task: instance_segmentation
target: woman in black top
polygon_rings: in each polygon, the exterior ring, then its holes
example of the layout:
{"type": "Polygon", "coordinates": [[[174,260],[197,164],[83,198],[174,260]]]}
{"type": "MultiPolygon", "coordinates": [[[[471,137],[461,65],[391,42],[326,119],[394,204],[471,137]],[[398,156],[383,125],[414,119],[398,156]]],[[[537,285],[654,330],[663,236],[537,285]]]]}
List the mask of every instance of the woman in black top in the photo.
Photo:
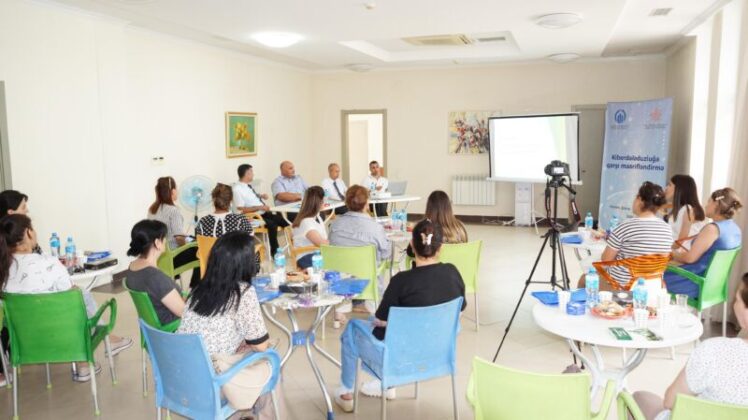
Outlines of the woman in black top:
{"type": "MultiPolygon", "coordinates": [[[[335,394],[335,401],[345,412],[353,411],[353,383],[355,379],[356,362],[359,354],[365,352],[380,351],[375,347],[364,349],[359,347],[367,344],[362,341],[354,342],[354,335],[352,323],[364,323],[373,327],[372,334],[377,340],[383,340],[386,333],[387,319],[391,307],[422,307],[442,304],[465,295],[465,285],[457,269],[452,264],[439,262],[439,253],[443,239],[443,232],[441,226],[426,219],[418,223],[413,230],[411,245],[415,253],[415,268],[396,274],[390,281],[373,321],[355,320],[350,321],[341,338],[341,356],[342,360],[341,377],[341,386],[335,394]]],[[[366,396],[381,396],[381,386],[378,380],[373,380],[364,384],[361,389],[366,396]]],[[[387,398],[391,399],[395,398],[395,389],[387,389],[387,398]]],[[[463,298],[462,311],[467,306],[463,298]]]]}
{"type": "Polygon", "coordinates": [[[212,192],[212,196],[215,213],[204,216],[200,219],[196,228],[196,234],[206,236],[218,238],[226,233],[234,231],[243,231],[252,235],[253,231],[250,223],[246,216],[239,214],[230,213],[229,211],[233,197],[233,190],[227,185],[218,183],[212,192]]]}

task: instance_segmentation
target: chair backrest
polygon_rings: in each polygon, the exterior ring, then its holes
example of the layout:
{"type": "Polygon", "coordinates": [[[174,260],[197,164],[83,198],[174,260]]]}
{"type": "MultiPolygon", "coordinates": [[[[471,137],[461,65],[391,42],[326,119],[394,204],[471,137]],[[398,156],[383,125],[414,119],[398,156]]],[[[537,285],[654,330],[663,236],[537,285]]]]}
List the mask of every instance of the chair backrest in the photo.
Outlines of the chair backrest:
{"type": "Polygon", "coordinates": [[[731,271],[735,261],[740,252],[741,247],[737,248],[728,250],[717,250],[713,255],[705,272],[703,288],[699,297],[700,303],[700,307],[709,307],[728,300],[728,285],[731,271]]]}
{"type": "Polygon", "coordinates": [[[704,419],[715,420],[733,420],[748,419],[748,406],[740,406],[715,402],[681,394],[677,394],[671,417],[672,420],[700,420],[704,419]]]}
{"type": "Polygon", "coordinates": [[[195,260],[181,266],[175,267],[174,262],[175,257],[188,250],[197,247],[197,242],[190,242],[175,249],[171,249],[168,243],[165,251],[162,253],[157,262],[158,268],[168,276],[173,279],[178,275],[188,270],[200,267],[199,266],[199,261],[195,260]]]}
{"type": "Polygon", "coordinates": [[[197,248],[198,246],[197,254],[200,266],[201,279],[203,278],[206,272],[208,259],[212,248],[215,244],[218,238],[214,237],[200,235],[196,235],[197,248]]]}
{"type": "Polygon", "coordinates": [[[442,304],[425,307],[391,307],[389,313],[384,343],[385,347],[381,381],[386,388],[447,375],[454,374],[456,356],[455,351],[459,322],[459,315],[464,298],[460,297],[442,304]]]}
{"type": "MultiPolygon", "coordinates": [[[[264,220],[261,215],[258,214],[254,212],[247,212],[249,213],[244,213],[244,215],[250,222],[250,223],[254,220],[262,222],[264,222],[264,220]]],[[[263,234],[268,232],[268,228],[265,226],[261,226],[259,227],[253,227],[253,231],[256,233],[261,233],[263,234]]]]}
{"type": "Polygon", "coordinates": [[[127,279],[124,279],[123,285],[130,295],[133,301],[138,317],[146,322],[150,326],[161,330],[163,326],[159,319],[152,302],[147,292],[131,290],[127,284],[127,279]]]}
{"type": "Polygon", "coordinates": [[[672,258],[672,254],[648,254],[624,259],[608,261],[598,261],[592,263],[599,275],[611,285],[616,290],[630,290],[635,281],[641,277],[647,279],[657,278],[661,280],[669,262],[672,258]],[[617,281],[613,279],[604,267],[614,266],[625,267],[631,275],[628,283],[622,287],[617,281]]]}
{"type": "Polygon", "coordinates": [[[541,374],[521,371],[494,364],[475,356],[473,360],[473,369],[468,388],[468,397],[473,404],[476,420],[543,419],[566,420],[582,420],[590,418],[590,379],[588,374],[541,374]]]}
{"type": "Polygon", "coordinates": [[[355,299],[372,300],[378,300],[376,248],[372,245],[353,247],[323,245],[320,247],[323,260],[323,265],[325,270],[334,270],[349,274],[357,278],[370,280],[361,294],[357,295],[355,299]]]}
{"type": "Polygon", "coordinates": [[[472,242],[456,244],[443,244],[440,251],[439,260],[444,263],[451,263],[457,268],[463,280],[466,289],[466,293],[475,293],[477,286],[477,280],[479,268],[482,245],[482,241],[472,241],[472,242]]]}
{"type": "Polygon", "coordinates": [[[156,385],[156,406],[166,408],[188,418],[199,419],[214,419],[223,418],[221,408],[220,391],[214,381],[215,376],[211,361],[200,336],[196,334],[176,334],[160,331],[139,320],[141,332],[145,339],[148,347],[153,369],[154,380],[156,385]]]}
{"type": "Polygon", "coordinates": [[[11,360],[13,365],[81,361],[93,361],[93,352],[91,346],[90,331],[88,331],[88,319],[82,294],[79,289],[72,289],[67,291],[43,294],[18,294],[8,293],[4,294],[4,308],[11,341],[11,360]]]}

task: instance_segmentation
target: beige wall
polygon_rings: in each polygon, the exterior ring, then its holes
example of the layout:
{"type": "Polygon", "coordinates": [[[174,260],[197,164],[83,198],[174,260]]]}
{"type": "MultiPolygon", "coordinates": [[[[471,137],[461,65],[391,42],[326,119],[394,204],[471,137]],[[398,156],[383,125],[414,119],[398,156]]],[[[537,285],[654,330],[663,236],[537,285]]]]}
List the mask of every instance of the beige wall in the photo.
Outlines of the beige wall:
{"type": "Polygon", "coordinates": [[[308,135],[310,131],[310,74],[258,60],[248,56],[134,28],[113,20],[100,18],[43,3],[6,0],[0,2],[0,77],[6,87],[13,186],[29,195],[31,211],[43,249],[51,232],[74,236],[80,249],[112,248],[123,260],[133,223],[146,215],[146,209],[152,201],[156,177],[172,174],[179,183],[190,175],[200,174],[228,184],[236,179],[236,166],[247,161],[253,165],[266,193],[282,159],[295,160],[299,173],[308,174],[313,166],[308,157],[313,146],[308,135]],[[258,158],[226,159],[224,144],[224,114],[227,110],[258,113],[258,158]],[[165,163],[160,167],[151,164],[152,156],[165,156],[165,163]]]}
{"type": "Polygon", "coordinates": [[[692,121],[695,63],[697,43],[695,37],[688,37],[677,50],[668,56],[666,63],[666,96],[673,97],[673,113],[668,174],[688,173],[689,150],[690,146],[692,121]]]}
{"type": "MultiPolygon", "coordinates": [[[[442,189],[451,194],[451,176],[459,174],[488,174],[488,156],[450,156],[447,152],[447,113],[456,110],[484,110],[501,111],[503,115],[570,111],[574,105],[659,98],[665,95],[666,66],[664,57],[566,64],[542,63],[506,65],[464,69],[446,69],[399,71],[382,71],[360,74],[346,72],[313,75],[312,84],[312,119],[316,161],[325,162],[341,158],[340,111],[344,109],[387,109],[388,116],[387,139],[387,170],[389,178],[409,181],[408,192],[426,197],[432,190],[442,189]]],[[[499,182],[496,207],[460,206],[455,209],[458,214],[511,216],[514,212],[514,184],[499,182]]],[[[325,165],[316,165],[314,180],[325,174],[325,165]]],[[[423,200],[408,208],[414,212],[422,212],[425,204],[423,200]]],[[[536,194],[543,192],[537,187],[536,194]]]]}

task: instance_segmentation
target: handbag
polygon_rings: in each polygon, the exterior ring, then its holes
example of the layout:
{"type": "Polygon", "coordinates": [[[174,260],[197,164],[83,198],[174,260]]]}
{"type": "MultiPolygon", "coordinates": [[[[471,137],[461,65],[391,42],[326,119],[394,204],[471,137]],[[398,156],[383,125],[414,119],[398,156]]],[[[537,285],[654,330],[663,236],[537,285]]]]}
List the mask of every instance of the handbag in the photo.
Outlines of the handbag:
{"type": "MultiPolygon", "coordinates": [[[[231,406],[237,410],[248,410],[252,408],[260,395],[264,387],[269,381],[272,375],[272,370],[270,365],[265,359],[258,362],[250,364],[240,371],[221,387],[222,394],[231,406]]],[[[220,354],[212,355],[212,359],[215,371],[219,375],[228,370],[235,364],[247,356],[248,353],[237,353],[233,354],[220,354]]]]}

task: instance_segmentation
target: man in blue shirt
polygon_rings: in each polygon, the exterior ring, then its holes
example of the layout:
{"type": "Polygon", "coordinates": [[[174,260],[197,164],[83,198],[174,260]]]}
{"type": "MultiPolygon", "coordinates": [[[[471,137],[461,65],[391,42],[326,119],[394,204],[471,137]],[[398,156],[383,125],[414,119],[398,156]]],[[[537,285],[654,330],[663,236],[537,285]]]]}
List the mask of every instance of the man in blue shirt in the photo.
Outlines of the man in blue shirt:
{"type": "MultiPolygon", "coordinates": [[[[302,178],[295,173],[295,168],[293,163],[289,161],[283,161],[280,166],[281,175],[274,180],[271,186],[271,189],[275,203],[278,206],[301,201],[304,193],[308,187],[302,178]]],[[[288,220],[293,221],[297,213],[287,213],[288,220]]]]}

